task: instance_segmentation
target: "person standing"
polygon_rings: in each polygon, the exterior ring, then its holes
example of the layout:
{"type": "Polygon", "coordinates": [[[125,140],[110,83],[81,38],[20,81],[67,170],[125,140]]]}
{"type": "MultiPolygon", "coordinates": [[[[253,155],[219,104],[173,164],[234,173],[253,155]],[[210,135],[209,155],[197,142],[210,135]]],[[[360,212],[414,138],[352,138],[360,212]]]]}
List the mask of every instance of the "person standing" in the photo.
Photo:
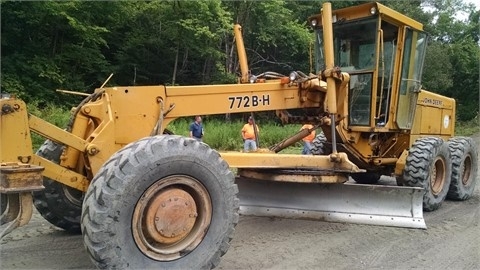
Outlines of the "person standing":
{"type": "Polygon", "coordinates": [[[204,134],[204,132],[202,124],[202,120],[201,116],[195,116],[195,118],[194,122],[190,124],[189,131],[190,131],[189,134],[190,138],[193,138],[201,142],[204,134]]]}
{"type": "MultiPolygon", "coordinates": [[[[312,130],[309,135],[305,137],[302,139],[304,144],[303,150],[302,151],[302,155],[307,155],[311,154],[312,144],[316,134],[316,130],[312,130]]],[[[313,128],[313,125],[309,124],[304,124],[300,130],[306,129],[309,130],[313,128]]]]}
{"type": "Polygon", "coordinates": [[[257,151],[256,136],[257,133],[258,135],[259,131],[258,125],[255,124],[256,134],[254,129],[253,118],[250,116],[248,119],[248,123],[244,125],[241,131],[243,140],[244,140],[244,150],[245,152],[252,151],[257,151]]]}

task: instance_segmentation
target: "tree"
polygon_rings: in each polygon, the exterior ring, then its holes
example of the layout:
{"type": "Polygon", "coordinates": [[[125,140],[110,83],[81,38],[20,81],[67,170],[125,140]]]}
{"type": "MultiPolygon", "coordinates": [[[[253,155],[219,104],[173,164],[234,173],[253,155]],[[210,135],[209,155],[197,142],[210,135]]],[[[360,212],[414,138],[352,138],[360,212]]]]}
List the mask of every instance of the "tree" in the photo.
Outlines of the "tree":
{"type": "MultiPolygon", "coordinates": [[[[40,105],[50,102],[57,104],[73,105],[78,102],[78,98],[55,93],[58,88],[89,92],[100,85],[111,72],[115,74],[110,83],[120,85],[192,84],[227,83],[234,82],[238,73],[238,63],[232,30],[233,22],[241,23],[250,69],[254,75],[273,70],[286,75],[294,70],[309,71],[309,53],[313,38],[310,27],[306,25],[307,16],[319,13],[324,0],[303,1],[285,0],[251,1],[184,1],[177,0],[140,2],[133,1],[105,2],[97,1],[25,2],[1,1],[2,45],[1,91],[16,94],[28,102],[37,100],[40,105]]],[[[427,48],[423,84],[428,89],[457,99],[459,117],[466,120],[478,111],[478,62],[480,31],[478,26],[480,13],[473,4],[466,4],[461,0],[413,0],[409,1],[381,1],[386,5],[424,24],[425,31],[429,33],[432,41],[427,48]],[[468,15],[468,20],[457,20],[458,11],[468,15]]],[[[358,1],[333,1],[333,9],[356,5],[358,1]]]]}
{"type": "Polygon", "coordinates": [[[133,5],[134,12],[122,31],[128,32],[124,41],[124,45],[116,54],[116,61],[118,65],[118,70],[123,78],[128,78],[122,83],[133,84],[175,84],[179,82],[183,84],[191,84],[208,83],[213,73],[220,72],[218,65],[223,64],[225,57],[222,44],[225,33],[231,31],[231,22],[230,15],[224,10],[220,1],[165,1],[161,2],[140,2],[133,5]],[[137,73],[135,82],[132,81],[135,68],[137,73]]]}
{"type": "MultiPolygon", "coordinates": [[[[2,92],[8,92],[17,94],[27,101],[34,100],[47,101],[59,101],[63,98],[54,91],[58,88],[64,88],[82,91],[88,91],[97,86],[105,76],[109,67],[108,61],[104,58],[101,50],[106,46],[105,36],[108,32],[107,28],[96,25],[93,14],[98,11],[95,3],[89,2],[2,2],[2,84],[1,82],[2,92]]],[[[66,101],[73,101],[70,97],[66,101]]]]}
{"type": "Polygon", "coordinates": [[[306,17],[298,19],[298,15],[306,11],[300,8],[294,12],[288,8],[294,5],[291,1],[274,0],[272,1],[259,1],[227,2],[226,5],[238,24],[242,25],[245,45],[249,62],[249,67],[254,75],[267,71],[275,71],[280,73],[287,74],[293,70],[300,70],[307,71],[309,67],[308,59],[309,49],[309,45],[313,38],[306,24],[306,17]]]}

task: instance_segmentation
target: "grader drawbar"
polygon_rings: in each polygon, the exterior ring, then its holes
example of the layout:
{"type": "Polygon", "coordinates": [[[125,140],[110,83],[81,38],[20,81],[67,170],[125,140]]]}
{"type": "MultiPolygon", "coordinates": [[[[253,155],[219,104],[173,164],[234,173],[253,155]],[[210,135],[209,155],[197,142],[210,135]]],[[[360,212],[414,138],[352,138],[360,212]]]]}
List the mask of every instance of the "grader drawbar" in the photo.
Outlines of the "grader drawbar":
{"type": "Polygon", "coordinates": [[[40,214],[53,225],[73,233],[82,233],[85,247],[93,263],[99,268],[142,269],[202,269],[215,267],[228,249],[240,214],[417,228],[426,228],[422,210],[434,211],[447,198],[464,201],[472,195],[477,177],[478,152],[472,139],[454,136],[455,101],[419,88],[426,41],[421,24],[378,3],[366,3],[358,6],[332,11],[330,3],[324,3],[321,13],[307,19],[315,34],[315,75],[294,71],[288,77],[271,71],[254,76],[249,70],[240,25],[234,26],[241,75],[238,84],[227,85],[171,86],[128,86],[100,87],[72,110],[71,120],[64,130],[28,113],[24,102],[12,96],[2,94],[0,101],[1,122],[1,174],[0,183],[2,236],[27,223],[32,214],[32,202],[40,214]],[[268,148],[251,153],[215,151],[203,142],[173,134],[167,129],[169,124],[180,117],[232,113],[250,113],[273,110],[284,124],[313,124],[312,130],[303,130],[268,148]],[[312,155],[280,154],[282,150],[306,137],[313,129],[322,130],[313,142],[312,155]],[[35,155],[32,151],[31,131],[47,139],[35,155]],[[399,186],[379,184],[381,175],[394,177],[399,186]]]}

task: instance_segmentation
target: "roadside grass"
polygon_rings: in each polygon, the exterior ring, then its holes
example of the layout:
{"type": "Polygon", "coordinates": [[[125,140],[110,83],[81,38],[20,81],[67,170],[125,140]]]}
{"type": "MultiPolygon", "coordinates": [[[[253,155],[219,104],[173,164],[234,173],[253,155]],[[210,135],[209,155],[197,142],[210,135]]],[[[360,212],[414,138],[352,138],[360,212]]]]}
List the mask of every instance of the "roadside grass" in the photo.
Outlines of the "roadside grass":
{"type": "MultiPolygon", "coordinates": [[[[241,135],[241,129],[245,123],[238,121],[227,122],[216,119],[203,121],[204,130],[205,134],[204,135],[203,141],[215,150],[236,151],[241,151],[243,148],[243,141],[241,135]]],[[[260,148],[268,148],[299,131],[301,125],[289,125],[281,126],[274,123],[258,121],[257,124],[259,128],[259,144],[260,148]]],[[[185,119],[177,119],[168,126],[167,128],[175,134],[186,136],[189,134],[189,126],[191,122],[185,119]]],[[[293,147],[301,147],[301,143],[297,143],[293,147]]]]}
{"type": "Polygon", "coordinates": [[[301,154],[303,149],[303,147],[294,146],[290,146],[292,147],[289,147],[281,151],[280,154],[301,154]]]}
{"type": "MultiPolygon", "coordinates": [[[[68,124],[70,117],[70,111],[64,108],[55,105],[51,103],[41,108],[39,107],[37,102],[32,102],[26,105],[29,113],[34,115],[56,126],[61,128],[65,128],[68,124]]],[[[35,153],[42,144],[45,140],[45,138],[33,132],[31,132],[33,150],[35,153]]]]}
{"type": "Polygon", "coordinates": [[[479,115],[476,116],[476,117],[468,121],[457,121],[456,124],[455,135],[458,136],[470,136],[476,133],[480,132],[480,122],[479,115]]]}

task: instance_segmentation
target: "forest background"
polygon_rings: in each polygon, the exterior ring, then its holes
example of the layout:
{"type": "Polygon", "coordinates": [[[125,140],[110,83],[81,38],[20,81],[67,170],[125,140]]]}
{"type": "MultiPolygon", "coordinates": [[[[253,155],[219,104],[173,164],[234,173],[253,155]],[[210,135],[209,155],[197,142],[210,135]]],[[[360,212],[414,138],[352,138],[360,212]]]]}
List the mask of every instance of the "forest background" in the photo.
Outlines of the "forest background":
{"type": "MultiPolygon", "coordinates": [[[[1,92],[15,94],[27,102],[31,111],[60,126],[66,124],[69,109],[82,99],[77,96],[58,94],[55,89],[65,89],[89,93],[101,85],[110,74],[115,73],[107,85],[183,85],[235,83],[239,72],[238,59],[235,51],[232,27],[234,23],[241,23],[250,67],[254,75],[270,70],[285,74],[293,70],[309,71],[309,47],[313,38],[312,32],[306,23],[306,17],[319,13],[323,0],[299,1],[276,0],[262,1],[178,1],[1,1],[1,92]]],[[[425,31],[430,35],[424,67],[422,84],[424,88],[457,99],[457,116],[463,133],[478,131],[480,59],[480,11],[474,4],[459,0],[412,0],[408,1],[378,1],[424,24],[425,31]]],[[[359,1],[333,1],[333,9],[360,4],[359,1]]],[[[179,133],[183,135],[184,124],[178,124],[179,133]]],[[[220,146],[225,149],[237,147],[236,140],[231,147],[220,146]]],[[[221,122],[219,117],[210,119],[221,122]]]]}

